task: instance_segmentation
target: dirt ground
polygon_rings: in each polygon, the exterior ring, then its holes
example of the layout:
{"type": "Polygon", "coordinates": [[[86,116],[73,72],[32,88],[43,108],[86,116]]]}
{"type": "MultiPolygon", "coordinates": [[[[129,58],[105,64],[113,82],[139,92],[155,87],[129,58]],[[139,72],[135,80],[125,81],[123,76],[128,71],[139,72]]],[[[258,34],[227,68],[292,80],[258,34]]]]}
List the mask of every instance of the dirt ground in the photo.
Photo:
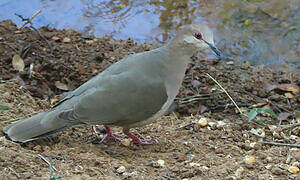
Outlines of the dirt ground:
{"type": "MultiPolygon", "coordinates": [[[[109,139],[101,144],[94,144],[95,140],[102,137],[93,132],[91,126],[78,126],[59,133],[50,138],[23,144],[12,142],[0,133],[0,169],[1,179],[162,179],[299,179],[300,157],[299,145],[300,141],[300,94],[300,79],[295,75],[279,71],[275,71],[263,66],[253,67],[246,63],[242,64],[232,61],[219,62],[215,59],[206,59],[199,54],[194,54],[182,87],[173,107],[174,112],[161,118],[152,124],[131,130],[143,137],[149,137],[159,140],[157,144],[144,146],[133,144],[127,146],[109,139]],[[266,113],[259,114],[249,122],[246,116],[240,115],[229,99],[212,80],[205,73],[210,74],[224,87],[246,114],[255,107],[260,108],[272,109],[278,116],[278,119],[266,113]]],[[[10,21],[2,21],[0,26],[0,129],[13,121],[40,112],[49,108],[57,102],[60,94],[74,89],[115,62],[132,53],[147,51],[157,47],[157,45],[135,43],[132,39],[122,40],[115,40],[111,37],[97,38],[70,30],[58,30],[47,27],[42,27],[37,31],[26,28],[20,30],[10,21]],[[22,61],[26,67],[19,72],[15,69],[22,68],[22,61]],[[11,61],[18,55],[16,62],[11,61]]],[[[113,131],[118,133],[122,130],[114,126],[113,131]]]]}

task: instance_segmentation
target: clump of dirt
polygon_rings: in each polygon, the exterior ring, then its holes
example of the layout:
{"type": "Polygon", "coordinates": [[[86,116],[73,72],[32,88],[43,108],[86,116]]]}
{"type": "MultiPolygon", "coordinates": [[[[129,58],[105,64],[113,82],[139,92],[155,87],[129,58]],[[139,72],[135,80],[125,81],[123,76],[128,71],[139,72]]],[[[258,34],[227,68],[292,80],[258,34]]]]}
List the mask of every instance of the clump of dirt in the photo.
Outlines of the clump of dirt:
{"type": "MultiPolygon", "coordinates": [[[[93,133],[90,126],[78,126],[59,133],[48,139],[40,140],[24,144],[15,143],[7,139],[4,135],[0,135],[0,171],[3,179],[32,179],[41,178],[90,179],[226,179],[265,179],[269,178],[288,179],[296,179],[300,175],[296,170],[300,168],[299,133],[299,78],[287,73],[272,70],[265,67],[253,67],[247,64],[236,65],[236,62],[219,62],[215,60],[207,60],[199,55],[194,55],[187,71],[183,86],[177,98],[174,112],[145,127],[137,128],[134,132],[146,137],[150,136],[158,140],[158,144],[146,146],[141,146],[133,144],[127,147],[117,142],[109,140],[101,144],[92,144],[95,140],[102,137],[93,133]],[[239,114],[228,98],[206,74],[207,73],[214,77],[230,94],[240,107],[246,107],[250,109],[263,107],[274,111],[280,117],[276,118],[266,113],[259,114],[248,123],[248,118],[239,114]],[[49,161],[50,165],[42,159],[49,161]]],[[[50,108],[56,100],[55,96],[74,89],[115,62],[130,54],[155,49],[157,45],[136,43],[130,39],[124,40],[115,40],[111,37],[97,38],[70,30],[58,30],[47,27],[40,28],[39,33],[28,28],[20,30],[10,21],[2,21],[0,25],[0,109],[0,129],[15,120],[50,108]],[[20,72],[13,68],[12,59],[17,53],[25,62],[25,69],[20,72]]],[[[120,128],[113,128],[113,132],[121,132],[120,128]]]]}

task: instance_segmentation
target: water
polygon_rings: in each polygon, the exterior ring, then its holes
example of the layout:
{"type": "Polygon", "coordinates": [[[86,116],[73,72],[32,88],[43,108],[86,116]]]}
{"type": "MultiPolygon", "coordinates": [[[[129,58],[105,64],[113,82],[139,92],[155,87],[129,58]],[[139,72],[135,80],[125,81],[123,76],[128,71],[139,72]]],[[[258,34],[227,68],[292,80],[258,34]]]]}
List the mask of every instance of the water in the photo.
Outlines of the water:
{"type": "Polygon", "coordinates": [[[299,71],[300,65],[299,57],[300,53],[300,0],[229,0],[225,1],[215,0],[124,0],[66,0],[62,1],[56,0],[0,0],[0,20],[11,19],[19,26],[23,23],[20,18],[15,15],[16,12],[24,17],[30,17],[40,9],[45,8],[43,12],[33,19],[34,27],[46,26],[47,25],[60,29],[67,28],[75,29],[79,31],[92,34],[99,37],[106,35],[112,35],[117,39],[122,39],[131,38],[137,41],[144,42],[162,42],[167,40],[173,35],[177,28],[185,24],[196,22],[207,23],[212,27],[215,33],[215,41],[219,49],[223,51],[225,55],[230,57],[238,61],[248,61],[254,65],[264,64],[277,69],[299,71]]]}

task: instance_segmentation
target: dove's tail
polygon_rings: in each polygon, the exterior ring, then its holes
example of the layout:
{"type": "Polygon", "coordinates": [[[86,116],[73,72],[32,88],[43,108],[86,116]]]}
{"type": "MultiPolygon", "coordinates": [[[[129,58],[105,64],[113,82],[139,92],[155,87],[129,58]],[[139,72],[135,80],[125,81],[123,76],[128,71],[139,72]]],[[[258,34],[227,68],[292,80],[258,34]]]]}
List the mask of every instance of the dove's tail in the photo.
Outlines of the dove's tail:
{"type": "Polygon", "coordinates": [[[61,110],[57,109],[53,109],[53,110],[46,111],[28,118],[17,121],[5,127],[4,126],[3,132],[12,140],[18,142],[26,142],[34,140],[40,138],[45,137],[52,134],[63,130],[73,125],[77,124],[79,123],[73,123],[75,122],[67,119],[69,118],[66,118],[68,113],[62,113],[61,110]]]}

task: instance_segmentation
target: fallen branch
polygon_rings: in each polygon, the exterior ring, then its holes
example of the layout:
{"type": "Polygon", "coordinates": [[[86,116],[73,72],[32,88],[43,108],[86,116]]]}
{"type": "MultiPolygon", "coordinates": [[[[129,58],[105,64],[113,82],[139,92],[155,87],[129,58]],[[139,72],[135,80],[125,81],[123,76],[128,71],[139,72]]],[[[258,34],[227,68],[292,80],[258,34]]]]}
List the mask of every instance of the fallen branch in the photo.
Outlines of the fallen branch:
{"type": "Polygon", "coordinates": [[[296,127],[300,126],[300,122],[298,123],[292,124],[283,126],[282,129],[283,130],[284,130],[296,127]]]}
{"type": "Polygon", "coordinates": [[[300,144],[290,144],[282,143],[270,142],[262,141],[262,143],[271,145],[280,146],[284,146],[295,147],[300,148],[300,144]]]}
{"type": "Polygon", "coordinates": [[[215,99],[212,97],[201,97],[203,98],[197,97],[199,98],[192,98],[185,101],[179,101],[178,105],[179,104],[180,105],[190,103],[194,101],[206,100],[215,99]]]}
{"type": "Polygon", "coordinates": [[[41,9],[35,13],[32,17],[26,19],[21,16],[16,14],[16,15],[22,19],[22,21],[27,21],[17,29],[19,29],[19,30],[23,28],[23,27],[29,23],[31,24],[31,22],[33,19],[34,18],[44,10],[44,8],[41,9]]]}
{"type": "Polygon", "coordinates": [[[225,92],[219,92],[215,93],[205,94],[200,94],[186,97],[180,98],[175,98],[175,100],[183,101],[188,100],[194,98],[209,97],[216,95],[222,94],[225,92]]]}
{"type": "Polygon", "coordinates": [[[40,33],[38,29],[37,29],[33,26],[32,19],[35,17],[45,9],[43,7],[42,9],[35,13],[32,17],[28,18],[25,18],[21,15],[15,13],[15,15],[22,19],[22,21],[26,21],[23,25],[18,28],[19,30],[23,28],[25,25],[30,24],[30,28],[34,30],[47,44],[49,47],[51,51],[51,55],[53,53],[53,49],[49,41],[40,33]]]}

